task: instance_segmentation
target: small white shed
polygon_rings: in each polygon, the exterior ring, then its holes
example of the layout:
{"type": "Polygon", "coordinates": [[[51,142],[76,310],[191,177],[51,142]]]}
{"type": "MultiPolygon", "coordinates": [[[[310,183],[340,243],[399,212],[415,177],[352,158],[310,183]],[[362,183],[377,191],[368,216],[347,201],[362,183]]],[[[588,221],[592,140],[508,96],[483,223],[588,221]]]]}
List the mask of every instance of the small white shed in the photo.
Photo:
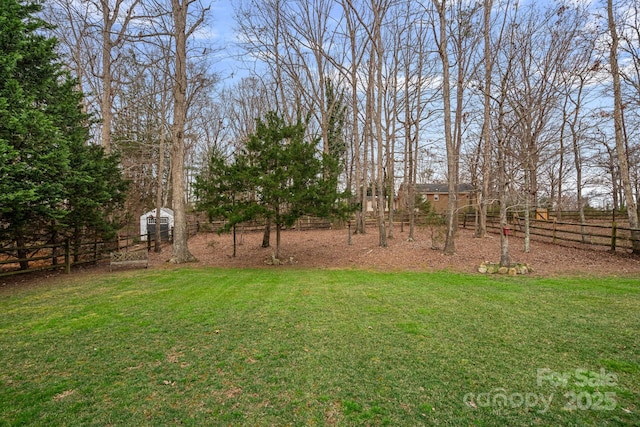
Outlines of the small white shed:
{"type": "MultiPolygon", "coordinates": [[[[156,218],[156,209],[147,212],[140,216],[140,228],[141,240],[146,241],[148,233],[151,233],[152,238],[155,232],[155,227],[157,223],[156,218]]],[[[161,240],[169,240],[169,234],[174,225],[174,214],[172,209],[162,207],[161,211],[159,223],[160,224],[161,240]]]]}

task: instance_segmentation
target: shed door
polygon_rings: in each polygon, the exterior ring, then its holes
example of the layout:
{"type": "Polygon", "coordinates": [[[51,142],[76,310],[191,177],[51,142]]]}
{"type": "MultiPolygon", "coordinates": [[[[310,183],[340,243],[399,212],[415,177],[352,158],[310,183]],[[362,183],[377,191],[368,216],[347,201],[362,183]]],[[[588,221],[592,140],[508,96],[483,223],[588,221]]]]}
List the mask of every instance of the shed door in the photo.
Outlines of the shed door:
{"type": "MultiPolygon", "coordinates": [[[[169,241],[169,217],[160,217],[160,231],[161,241],[169,241]]],[[[147,220],[147,232],[151,235],[151,239],[155,239],[156,218],[150,216],[147,220]]]]}

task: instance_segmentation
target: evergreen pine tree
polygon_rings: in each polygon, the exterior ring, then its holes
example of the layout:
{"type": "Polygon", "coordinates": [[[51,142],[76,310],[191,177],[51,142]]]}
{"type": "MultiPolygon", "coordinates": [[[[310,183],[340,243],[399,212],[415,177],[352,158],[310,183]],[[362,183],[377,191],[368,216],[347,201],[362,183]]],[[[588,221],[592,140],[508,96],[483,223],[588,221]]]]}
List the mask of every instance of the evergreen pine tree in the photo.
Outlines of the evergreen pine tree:
{"type": "MultiPolygon", "coordinates": [[[[48,25],[36,16],[41,7],[38,3],[15,0],[0,0],[0,240],[15,242],[18,248],[24,248],[29,242],[45,240],[44,231],[67,232],[63,227],[71,225],[82,227],[91,226],[100,228],[106,224],[95,219],[104,213],[104,203],[117,200],[124,184],[116,163],[87,145],[89,117],[81,111],[82,94],[75,89],[76,83],[63,69],[55,52],[55,40],[44,35],[48,25]]],[[[26,258],[26,251],[18,249],[16,256],[21,259],[26,258]]],[[[22,260],[21,268],[28,268],[28,263],[22,260]]]]}
{"type": "Polygon", "coordinates": [[[306,129],[303,123],[288,124],[273,111],[263,119],[258,119],[255,133],[251,135],[244,151],[236,156],[232,164],[227,165],[218,154],[210,158],[209,169],[198,178],[196,186],[200,209],[209,212],[210,216],[223,216],[228,222],[229,227],[246,220],[259,218],[270,222],[276,226],[276,257],[280,257],[280,234],[282,229],[293,225],[302,215],[309,214],[324,217],[344,216],[349,212],[344,202],[345,196],[336,190],[336,175],[325,173],[335,171],[337,160],[329,154],[320,156],[317,149],[318,140],[305,140],[306,129]]]}

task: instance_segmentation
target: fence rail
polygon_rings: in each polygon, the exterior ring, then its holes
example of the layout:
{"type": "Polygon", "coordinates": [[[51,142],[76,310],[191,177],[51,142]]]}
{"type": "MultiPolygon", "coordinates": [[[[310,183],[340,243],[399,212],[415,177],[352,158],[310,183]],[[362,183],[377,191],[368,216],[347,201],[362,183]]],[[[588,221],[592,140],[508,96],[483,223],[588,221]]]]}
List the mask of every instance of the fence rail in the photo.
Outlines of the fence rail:
{"type": "MultiPolygon", "coordinates": [[[[89,264],[95,264],[109,257],[110,253],[114,251],[128,251],[132,248],[140,249],[140,245],[146,245],[147,250],[151,250],[151,246],[154,239],[153,234],[149,233],[145,235],[122,235],[112,241],[88,240],[75,245],[70,239],[54,244],[35,244],[24,247],[8,246],[0,248],[0,277],[32,272],[62,269],[68,274],[72,267],[89,264]],[[20,257],[15,254],[31,254],[25,257],[20,257]]],[[[195,235],[200,229],[200,223],[194,222],[187,224],[188,237],[195,235]]],[[[170,232],[170,241],[173,237],[173,228],[170,232]]]]}
{"type": "MultiPolygon", "coordinates": [[[[535,219],[531,217],[529,229],[532,239],[557,245],[574,246],[596,249],[607,249],[613,252],[620,250],[629,250],[633,249],[632,229],[621,225],[614,221],[607,223],[601,220],[599,224],[590,222],[583,224],[577,222],[559,221],[554,218],[547,220],[535,219]]],[[[511,233],[516,236],[524,237],[525,229],[524,219],[516,217],[510,217],[509,224],[511,233]]],[[[487,230],[498,234],[503,232],[498,216],[491,215],[487,217],[487,230]]]]}
{"type": "Polygon", "coordinates": [[[60,269],[64,268],[66,272],[69,272],[75,258],[76,264],[88,262],[84,259],[79,259],[82,254],[78,251],[78,247],[74,248],[71,246],[69,238],[63,242],[55,244],[49,244],[31,245],[27,247],[7,247],[0,249],[0,277],[35,271],[44,271],[54,269],[60,269]],[[23,254],[30,252],[31,256],[22,257],[14,254],[23,254]]]}
{"type": "MultiPolygon", "coordinates": [[[[331,229],[333,223],[328,219],[310,216],[303,216],[297,220],[295,224],[288,229],[303,230],[331,229]]],[[[236,231],[251,232],[264,231],[265,227],[265,221],[249,221],[236,224],[236,231]]],[[[226,226],[227,222],[222,220],[215,220],[217,221],[205,222],[200,222],[196,223],[198,233],[199,231],[216,232],[226,226]]]]}

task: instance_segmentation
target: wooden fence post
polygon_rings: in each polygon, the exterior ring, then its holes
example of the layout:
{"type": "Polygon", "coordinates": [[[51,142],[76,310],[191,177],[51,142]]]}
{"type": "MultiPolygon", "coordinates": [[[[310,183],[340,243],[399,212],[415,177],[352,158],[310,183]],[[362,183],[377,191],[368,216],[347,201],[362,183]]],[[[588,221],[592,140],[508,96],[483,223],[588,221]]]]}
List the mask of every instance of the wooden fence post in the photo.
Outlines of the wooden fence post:
{"type": "Polygon", "coordinates": [[[56,265],[58,264],[58,260],[57,259],[58,253],[57,249],[59,245],[55,240],[53,240],[52,255],[52,265],[56,265]]]}
{"type": "Polygon", "coordinates": [[[616,250],[617,230],[617,223],[614,221],[612,224],[611,244],[611,252],[615,252],[616,250]]]}
{"type": "Polygon", "coordinates": [[[70,239],[66,237],[65,242],[65,272],[66,274],[70,274],[71,270],[71,258],[70,249],[71,251],[70,239]]]}

